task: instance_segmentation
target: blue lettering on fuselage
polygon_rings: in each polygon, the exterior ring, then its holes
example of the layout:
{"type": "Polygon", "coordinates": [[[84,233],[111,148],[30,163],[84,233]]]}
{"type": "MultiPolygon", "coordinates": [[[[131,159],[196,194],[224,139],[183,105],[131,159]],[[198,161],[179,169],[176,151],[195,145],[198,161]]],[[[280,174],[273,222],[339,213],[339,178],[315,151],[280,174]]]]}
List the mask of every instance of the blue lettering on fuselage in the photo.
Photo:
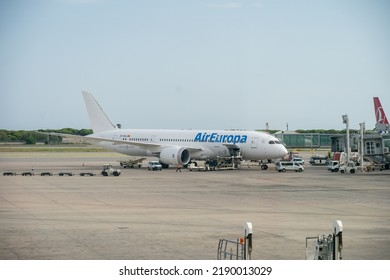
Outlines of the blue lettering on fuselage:
{"type": "Polygon", "coordinates": [[[214,132],[212,133],[208,133],[204,132],[206,133],[199,133],[195,136],[194,141],[195,142],[201,142],[222,143],[234,143],[232,144],[241,143],[246,143],[248,138],[247,135],[241,135],[223,134],[219,134],[214,132]]]}

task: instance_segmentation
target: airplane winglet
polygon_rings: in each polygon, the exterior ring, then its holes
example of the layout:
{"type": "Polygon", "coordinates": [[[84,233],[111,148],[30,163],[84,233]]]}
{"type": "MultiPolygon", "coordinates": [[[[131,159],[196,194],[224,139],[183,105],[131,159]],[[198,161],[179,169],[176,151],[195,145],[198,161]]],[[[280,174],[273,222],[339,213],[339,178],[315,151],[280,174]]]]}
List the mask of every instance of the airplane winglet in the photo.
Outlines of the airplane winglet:
{"type": "Polygon", "coordinates": [[[98,133],[104,131],[116,129],[118,128],[112,123],[96,100],[95,99],[91,93],[84,91],[82,91],[83,96],[92,127],[94,133],[98,133]]]}

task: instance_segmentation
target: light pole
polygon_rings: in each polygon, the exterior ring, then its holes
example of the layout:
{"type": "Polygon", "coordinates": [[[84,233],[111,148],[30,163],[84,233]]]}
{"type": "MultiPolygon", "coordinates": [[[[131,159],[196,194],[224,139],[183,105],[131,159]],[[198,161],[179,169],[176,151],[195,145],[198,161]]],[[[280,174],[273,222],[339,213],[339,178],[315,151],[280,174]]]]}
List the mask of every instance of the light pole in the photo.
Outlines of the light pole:
{"type": "Polygon", "coordinates": [[[347,158],[347,164],[350,160],[350,156],[349,149],[350,145],[349,140],[349,119],[347,113],[346,115],[342,115],[343,123],[347,124],[346,125],[346,142],[347,158]]]}

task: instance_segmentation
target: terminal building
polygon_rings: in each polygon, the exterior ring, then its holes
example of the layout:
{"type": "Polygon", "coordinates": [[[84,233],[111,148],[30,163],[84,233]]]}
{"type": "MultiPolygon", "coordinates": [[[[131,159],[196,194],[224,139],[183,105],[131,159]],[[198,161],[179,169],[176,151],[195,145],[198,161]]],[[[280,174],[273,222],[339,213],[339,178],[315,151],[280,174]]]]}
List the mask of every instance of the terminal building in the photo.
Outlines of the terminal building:
{"type": "MultiPolygon", "coordinates": [[[[274,134],[285,145],[287,149],[326,149],[331,153],[338,153],[347,152],[347,134],[331,134],[309,133],[299,133],[291,131],[281,131],[274,134]]],[[[389,170],[390,160],[390,134],[388,128],[384,130],[382,126],[376,126],[375,130],[363,134],[363,156],[365,160],[378,164],[383,164],[384,168],[389,170]]],[[[358,133],[351,133],[349,136],[349,152],[357,154],[361,154],[361,135],[358,133]]]]}
{"type": "MultiPolygon", "coordinates": [[[[361,134],[350,134],[349,138],[350,152],[353,153],[363,154],[364,160],[371,162],[375,164],[382,164],[386,170],[390,168],[390,133],[367,133],[363,135],[363,141],[361,141],[361,134]],[[361,153],[361,147],[360,147],[363,143],[363,149],[361,153]]],[[[347,152],[347,146],[346,135],[332,135],[331,138],[331,152],[347,152]]]]}
{"type": "Polygon", "coordinates": [[[343,115],[343,121],[346,125],[346,134],[299,133],[291,131],[280,131],[274,134],[286,147],[288,149],[328,149],[329,154],[336,153],[347,153],[347,159],[351,159],[349,157],[352,153],[357,154],[360,160],[368,161],[375,164],[383,166],[384,169],[389,169],[390,161],[390,125],[382,106],[378,97],[373,97],[376,120],[376,124],[373,131],[364,132],[364,123],[360,123],[360,133],[349,133],[349,122],[348,115],[343,115]]]}

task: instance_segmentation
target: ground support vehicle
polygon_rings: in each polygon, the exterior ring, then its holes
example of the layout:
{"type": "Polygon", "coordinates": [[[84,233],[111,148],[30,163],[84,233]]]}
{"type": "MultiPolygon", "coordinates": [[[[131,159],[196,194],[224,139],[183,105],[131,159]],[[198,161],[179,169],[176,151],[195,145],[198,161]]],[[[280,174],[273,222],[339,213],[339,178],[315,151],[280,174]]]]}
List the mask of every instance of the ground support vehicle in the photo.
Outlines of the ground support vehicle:
{"type": "Polygon", "coordinates": [[[364,160],[370,163],[370,167],[366,168],[369,169],[366,171],[373,171],[377,169],[381,171],[384,170],[388,170],[390,167],[390,163],[389,156],[387,155],[381,155],[377,156],[366,156],[365,155],[364,160]]]}
{"type": "Polygon", "coordinates": [[[73,176],[73,173],[69,172],[61,172],[57,174],[60,176],[65,176],[65,175],[69,176],[73,176]]]}
{"type": "Polygon", "coordinates": [[[188,172],[189,171],[209,171],[210,169],[210,167],[208,165],[200,166],[196,163],[194,162],[192,162],[187,165],[188,172]]]}
{"type": "Polygon", "coordinates": [[[141,168],[142,166],[142,162],[147,158],[140,158],[138,159],[132,160],[132,159],[130,160],[120,161],[120,165],[124,168],[132,168],[136,167],[141,168]]]}
{"type": "Polygon", "coordinates": [[[336,160],[332,160],[331,162],[330,160],[328,167],[328,171],[334,172],[338,172],[340,169],[340,162],[336,160]]]}
{"type": "Polygon", "coordinates": [[[82,172],[81,171],[80,176],[95,176],[95,174],[91,172],[82,172]]]}
{"type": "Polygon", "coordinates": [[[310,164],[313,165],[327,165],[329,164],[329,160],[327,156],[321,156],[315,155],[317,156],[312,156],[309,161],[310,164]]]}
{"type": "Polygon", "coordinates": [[[162,170],[162,166],[160,162],[156,161],[152,161],[148,162],[148,170],[155,171],[159,170],[160,171],[162,170]]]}
{"type": "Polygon", "coordinates": [[[328,166],[328,170],[332,172],[336,172],[340,171],[342,173],[349,173],[353,174],[356,173],[357,169],[357,167],[354,161],[350,161],[347,163],[340,163],[339,161],[335,160],[332,161],[331,160],[328,166]]]}
{"type": "MultiPolygon", "coordinates": [[[[250,168],[257,168],[262,166],[262,162],[260,162],[256,160],[243,160],[241,163],[241,167],[250,168]]],[[[268,167],[267,164],[266,166],[268,167]]]]}
{"type": "Polygon", "coordinates": [[[118,169],[113,169],[113,168],[111,164],[104,164],[103,167],[101,174],[104,176],[109,176],[111,175],[115,176],[119,176],[121,173],[122,172],[118,169]]]}
{"type": "Polygon", "coordinates": [[[301,165],[293,161],[280,161],[276,163],[276,169],[278,172],[282,172],[291,171],[300,172],[304,171],[304,167],[301,165]]]}
{"type": "Polygon", "coordinates": [[[205,165],[208,169],[209,170],[228,170],[237,169],[241,167],[242,157],[237,156],[239,157],[220,157],[216,159],[211,160],[207,160],[205,161],[205,165]]]}
{"type": "Polygon", "coordinates": [[[305,161],[300,157],[293,157],[291,161],[292,161],[299,164],[303,166],[305,161]]]}
{"type": "Polygon", "coordinates": [[[353,161],[349,161],[346,165],[342,165],[340,168],[340,172],[343,173],[349,173],[353,174],[356,173],[357,169],[357,168],[354,162],[353,161]]]}

